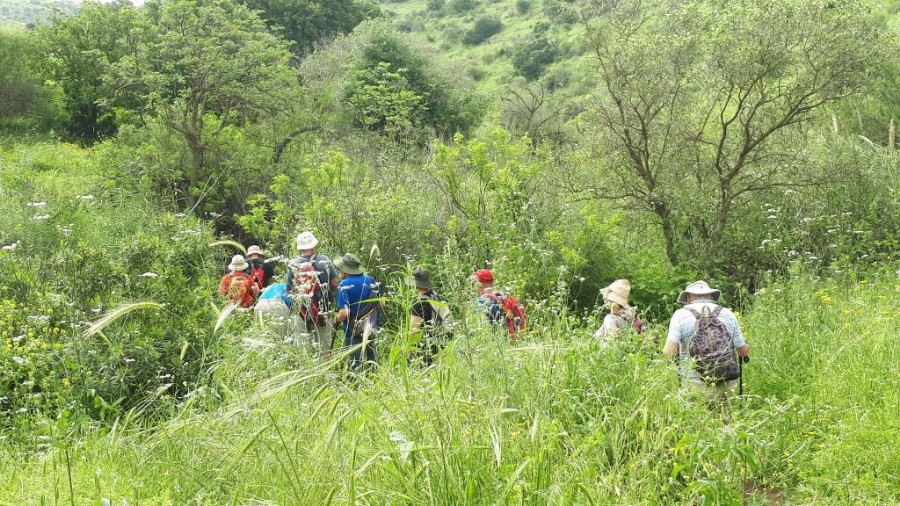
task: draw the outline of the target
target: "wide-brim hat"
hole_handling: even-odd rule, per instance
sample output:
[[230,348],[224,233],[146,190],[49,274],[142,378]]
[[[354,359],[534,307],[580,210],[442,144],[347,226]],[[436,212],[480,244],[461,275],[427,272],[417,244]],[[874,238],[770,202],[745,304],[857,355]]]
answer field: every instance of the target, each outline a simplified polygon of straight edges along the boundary
[[426,289],[431,289],[433,286],[430,280],[430,274],[428,270],[424,268],[418,268],[413,271],[412,278],[408,278],[408,283],[413,286],[417,288]]
[[721,294],[720,290],[711,288],[705,281],[701,280],[689,284],[680,294],[677,301],[681,303],[687,303],[687,294],[709,297],[712,301],[717,301]]
[[261,256],[264,254],[262,249],[257,245],[253,245],[248,248],[247,252],[247,256],[248,258],[253,256],[253,255],[257,254]]
[[362,274],[361,263],[357,256],[349,253],[347,253],[335,260],[334,263],[335,268],[347,274]]
[[234,255],[232,259],[229,265],[228,264],[228,269],[232,271],[242,271],[244,270],[249,266],[245,259],[242,255]]
[[600,291],[603,298],[616,303],[625,308],[629,307],[629,298],[631,287],[630,282],[626,279],[620,279],[615,281],[608,286],[600,289]]
[[318,243],[317,239],[312,232],[308,231],[304,231],[296,237],[296,244],[299,251],[307,250],[315,248]]

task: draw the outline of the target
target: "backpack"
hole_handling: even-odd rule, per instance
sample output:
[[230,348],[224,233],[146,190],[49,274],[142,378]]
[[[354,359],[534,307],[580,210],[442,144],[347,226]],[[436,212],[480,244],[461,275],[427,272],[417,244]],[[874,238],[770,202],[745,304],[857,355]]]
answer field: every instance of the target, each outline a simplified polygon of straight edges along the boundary
[[692,308],[685,308],[697,319],[688,352],[690,357],[695,361],[695,368],[704,382],[713,383],[738,379],[741,375],[736,359],[732,340],[728,333],[724,323],[718,317],[723,307],[717,307],[712,311],[706,306],[701,313]]
[[297,301],[299,312],[304,321],[320,326],[325,325],[326,321],[322,309],[323,294],[319,279],[319,275],[312,262],[306,262],[299,264],[292,264],[289,269],[293,278],[291,298]]
[[642,334],[644,330],[644,325],[642,320],[636,312],[635,313],[632,322],[631,322],[633,330],[636,334]]
[[249,307],[253,305],[255,297],[253,290],[254,284],[244,273],[237,272],[230,274],[230,282],[225,294],[229,300],[243,307]]
[[251,268],[247,274],[250,280],[261,290],[264,288],[265,273],[264,268],[261,267],[257,268]]
[[507,330],[512,340],[516,339],[518,335],[526,329],[527,319],[524,306],[516,299],[510,295],[506,295],[501,292],[487,292],[483,295],[492,300],[495,305],[499,306],[503,317],[503,323]]
[[436,292],[432,292],[433,297],[429,298],[423,298],[423,302],[430,305],[434,316],[433,321],[430,325],[433,329],[432,331],[439,340],[446,341],[452,339],[453,335],[452,329],[453,325],[453,321],[452,314],[446,301]]

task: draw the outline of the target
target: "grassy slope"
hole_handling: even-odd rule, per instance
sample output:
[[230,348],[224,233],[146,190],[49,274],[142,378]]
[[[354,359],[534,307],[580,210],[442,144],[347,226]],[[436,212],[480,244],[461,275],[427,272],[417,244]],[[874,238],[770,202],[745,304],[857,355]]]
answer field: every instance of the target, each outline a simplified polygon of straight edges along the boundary
[[10,22],[26,24],[43,20],[49,17],[51,12],[54,7],[63,13],[73,13],[77,11],[79,5],[74,2],[63,0],[3,0],[0,4],[0,23],[5,22]]
[[329,366],[310,361],[302,350],[274,345],[279,340],[254,327],[227,336],[236,353],[218,368],[219,382],[233,393],[223,404],[199,395],[175,419],[153,428],[126,419],[110,430],[93,430],[64,439],[55,421],[35,426],[32,446],[0,446],[0,504],[69,503],[69,470],[77,504],[92,504],[107,496],[116,504],[310,504],[361,502],[376,504],[572,503],[613,504],[700,502],[739,504],[746,488],[750,504],[762,504],[765,493],[795,503],[840,504],[885,504],[900,501],[898,482],[900,431],[900,371],[895,343],[900,307],[900,287],[893,272],[861,281],[822,281],[801,277],[769,288],[742,322],[755,351],[746,375],[747,399],[733,404],[733,423],[725,425],[698,403],[686,402],[677,392],[678,380],[669,362],[660,359],[649,339],[662,337],[663,328],[654,328],[646,338],[625,338],[612,348],[600,351],[588,336],[591,329],[565,327],[558,322],[536,322],[537,333],[513,346],[479,330],[460,340],[438,367],[425,372],[387,360],[383,369],[355,386],[338,381]]
[[[461,63],[468,69],[478,69],[484,76],[479,83],[479,88],[493,96],[511,84],[516,77],[508,53],[523,41],[528,40],[535,24],[542,21],[550,21],[542,12],[540,0],[532,0],[530,9],[524,13],[518,13],[515,0],[502,0],[494,2],[476,1],[474,10],[458,13],[446,6],[438,12],[428,10],[426,0],[409,0],[396,3],[382,3],[382,9],[397,26],[406,20],[419,18],[424,22],[424,30],[412,30],[438,46],[448,57]],[[503,23],[502,31],[478,45],[466,45],[458,40],[463,33],[474,25],[476,19],[486,16],[500,19]],[[557,24],[550,29],[550,40],[570,46],[578,40],[578,28]],[[578,56],[564,56],[551,68],[562,68],[580,65]]]

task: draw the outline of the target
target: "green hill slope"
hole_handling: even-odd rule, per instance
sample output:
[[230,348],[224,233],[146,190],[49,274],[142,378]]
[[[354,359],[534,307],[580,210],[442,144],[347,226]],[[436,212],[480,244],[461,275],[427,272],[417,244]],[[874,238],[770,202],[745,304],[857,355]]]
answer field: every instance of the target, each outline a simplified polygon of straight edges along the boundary
[[11,22],[27,24],[32,23],[48,18],[54,8],[58,9],[61,13],[70,14],[76,12],[80,6],[77,3],[66,0],[5,0],[0,3],[0,24]]

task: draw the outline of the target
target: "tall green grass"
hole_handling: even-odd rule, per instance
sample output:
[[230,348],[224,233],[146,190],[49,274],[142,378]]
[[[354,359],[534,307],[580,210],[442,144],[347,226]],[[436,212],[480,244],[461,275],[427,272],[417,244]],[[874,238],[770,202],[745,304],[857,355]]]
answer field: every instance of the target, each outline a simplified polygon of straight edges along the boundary
[[769,287],[741,320],[753,348],[753,360],[745,369],[746,397],[730,402],[731,423],[725,425],[717,414],[680,394],[674,365],[661,358],[652,340],[662,338],[663,328],[652,328],[649,335],[625,337],[609,349],[599,349],[588,336],[591,329],[555,327],[512,345],[485,329],[473,328],[446,351],[438,366],[425,370],[407,366],[400,352],[389,360],[398,336],[381,336],[382,368],[353,383],[340,379],[340,356],[324,363],[254,327],[225,336],[235,353],[215,370],[224,397],[196,391],[174,419],[157,426],[145,426],[136,415],[107,428],[76,432],[57,427],[60,420],[47,420],[53,435],[31,447],[0,446],[0,504],[69,504],[68,472],[76,504],[92,504],[104,497],[127,504],[737,504],[766,504],[767,497],[798,504],[884,504],[900,502],[898,439],[897,297],[900,285],[891,272],[863,282],[816,280],[804,277]]

